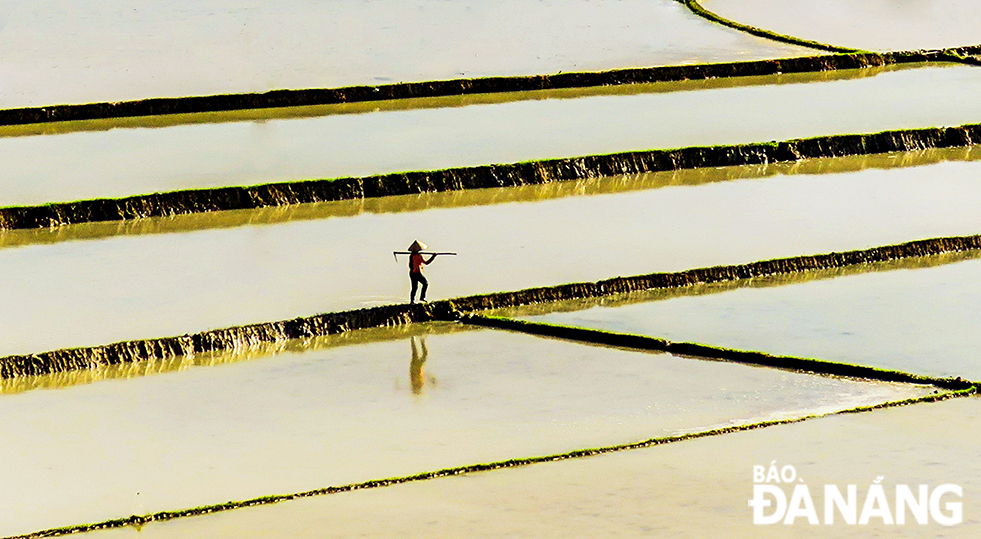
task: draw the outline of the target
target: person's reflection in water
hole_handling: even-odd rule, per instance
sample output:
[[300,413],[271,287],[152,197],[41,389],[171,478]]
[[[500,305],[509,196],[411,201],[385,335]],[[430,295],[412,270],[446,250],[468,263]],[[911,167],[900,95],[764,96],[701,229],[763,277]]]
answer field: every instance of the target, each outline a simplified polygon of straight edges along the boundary
[[[416,336],[411,336],[410,340],[411,346],[412,356],[410,364],[410,379],[412,392],[417,395],[421,393],[425,383],[425,376],[423,367],[428,357],[428,350],[426,344],[425,337],[420,337],[418,347]],[[436,380],[430,377],[430,383],[433,384]]]

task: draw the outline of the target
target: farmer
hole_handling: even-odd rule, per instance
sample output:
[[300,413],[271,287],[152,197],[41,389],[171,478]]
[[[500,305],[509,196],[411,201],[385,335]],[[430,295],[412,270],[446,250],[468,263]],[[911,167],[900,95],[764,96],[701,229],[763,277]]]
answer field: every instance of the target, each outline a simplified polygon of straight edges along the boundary
[[427,248],[427,245],[416,240],[407,248],[410,252],[409,263],[409,275],[411,283],[410,303],[415,303],[415,296],[418,284],[422,284],[420,296],[420,302],[426,302],[426,294],[428,287],[428,282],[423,273],[423,266],[432,263],[438,254],[433,253],[427,261],[419,252]]

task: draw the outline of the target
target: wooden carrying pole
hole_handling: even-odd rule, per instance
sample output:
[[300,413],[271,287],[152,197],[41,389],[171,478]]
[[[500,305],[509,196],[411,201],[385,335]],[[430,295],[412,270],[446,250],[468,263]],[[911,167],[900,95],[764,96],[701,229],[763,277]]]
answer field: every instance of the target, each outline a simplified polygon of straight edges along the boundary
[[[454,252],[436,252],[418,251],[419,254],[428,255],[458,255]],[[393,256],[397,262],[397,256],[401,254],[410,255],[414,253],[410,251],[393,251]]]

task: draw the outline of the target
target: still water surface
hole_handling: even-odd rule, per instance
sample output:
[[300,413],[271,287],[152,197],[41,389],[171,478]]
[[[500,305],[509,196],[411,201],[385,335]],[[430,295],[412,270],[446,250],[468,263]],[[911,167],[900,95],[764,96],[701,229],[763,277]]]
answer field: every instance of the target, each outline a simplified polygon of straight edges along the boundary
[[981,380],[981,360],[977,352],[981,345],[977,322],[981,314],[977,299],[981,294],[981,261],[975,257],[951,264],[848,275],[833,279],[808,280],[795,284],[789,278],[774,286],[764,286],[768,279],[759,279],[759,284],[736,288],[721,287],[718,293],[711,293],[713,287],[703,287],[697,294],[654,301],[632,303],[612,308],[596,307],[580,311],[535,316],[534,320],[664,337],[673,340],[702,342],[720,346],[862,364],[929,375]]
[[340,216],[162,234],[111,236],[91,241],[64,241],[0,249],[0,326],[0,354],[29,353],[64,347],[99,345],[121,340],[179,335],[211,329],[407,301],[407,259],[393,260],[392,251],[403,250],[417,237],[435,249],[458,252],[459,256],[438,258],[427,270],[431,283],[429,300],[631,275],[870,247],[932,237],[981,233],[979,161],[942,161],[923,166],[866,169],[840,173],[782,175],[779,169],[747,168],[751,178],[719,182],[739,175],[741,167],[688,175],[668,173],[624,181],[635,190],[620,191],[618,182],[575,184],[591,196],[554,196],[546,189],[540,199],[488,204],[483,192],[402,197],[408,211],[366,212],[343,216],[352,207],[342,201]]
[[567,1],[471,0],[449,2],[437,0],[300,0],[287,3],[258,0],[231,2],[223,0],[122,3],[106,0],[44,0],[28,3],[5,0],[0,19],[0,108],[226,93],[258,92],[282,88],[331,87],[508,75],[526,75],[660,65],[717,62],[816,54],[813,50],[753,37],[700,19],[672,0]]
[[[146,526],[138,532],[128,529],[92,533],[94,539],[167,539],[181,537],[251,538],[390,537],[609,537],[748,538],[825,537],[907,539],[937,538],[972,539],[981,533],[977,507],[981,483],[981,452],[975,432],[981,417],[981,398],[964,399],[824,418],[806,422],[588,458],[295,501]],[[837,513],[834,525],[810,525],[800,517],[791,525],[756,526],[752,524],[753,465],[769,466],[775,460],[778,466],[793,465],[811,493],[820,522],[824,522],[823,485],[837,485],[843,493],[849,484],[857,486],[859,514],[870,486],[880,475],[893,515],[896,484],[925,485],[931,490],[947,482],[963,487],[963,499],[947,493],[941,502],[963,502],[963,523],[956,526],[918,525],[907,510],[905,525],[885,525],[881,518],[872,518],[868,525],[845,526]]]
[[840,46],[873,50],[903,50],[948,48],[981,44],[981,26],[972,13],[978,6],[973,0],[702,0],[704,7],[732,20],[788,35]]
[[0,206],[124,196],[174,190],[367,175],[651,149],[758,142],[816,136],[938,126],[950,126],[981,122],[981,70],[969,66],[934,65],[920,68],[857,70],[831,77],[811,74],[747,78],[720,85],[714,81],[645,85],[639,94],[625,87],[611,93],[588,91],[578,98],[566,91],[555,94],[558,98],[502,100],[457,107],[419,108],[392,106],[375,112],[357,107],[354,114],[344,107],[319,109],[324,115],[289,117],[211,123],[179,123],[159,128],[112,128],[112,122],[90,131],[90,123],[45,136],[23,136],[24,128],[0,129],[14,136],[0,137],[0,161],[5,165],[0,180]]
[[591,346],[491,330],[458,331],[438,325],[419,326],[397,338],[340,347],[311,343],[306,349],[211,367],[0,396],[4,433],[0,443],[0,535],[64,525],[397,476],[456,466],[631,442],[674,433],[838,410],[930,393],[933,388],[840,379]]

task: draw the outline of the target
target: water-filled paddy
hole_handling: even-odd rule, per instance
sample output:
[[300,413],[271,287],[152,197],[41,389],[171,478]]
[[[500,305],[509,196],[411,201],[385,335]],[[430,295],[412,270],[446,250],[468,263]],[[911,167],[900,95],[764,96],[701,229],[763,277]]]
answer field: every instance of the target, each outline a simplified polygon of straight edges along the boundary
[[[981,529],[976,509],[981,481],[981,451],[972,432],[981,416],[981,400],[973,398],[823,418],[799,423],[601,456],[296,501],[150,525],[137,532],[131,528],[92,534],[93,538],[248,537],[421,537],[444,536],[493,537],[705,537],[770,538],[796,537],[975,538]],[[926,485],[930,492],[946,482],[963,487],[962,499],[948,493],[940,498],[944,515],[951,515],[944,504],[961,501],[963,505],[963,524],[943,527],[931,518],[928,525],[918,525],[908,510],[905,525],[884,525],[882,518],[872,518],[868,525],[845,525],[837,512],[834,525],[824,525],[823,487],[836,484],[844,494],[848,484],[856,485],[859,514],[868,489],[879,476],[895,516],[895,484]],[[808,487],[821,525],[810,526],[805,518],[797,517],[792,525],[753,525],[752,509],[747,503],[753,496],[753,465],[769,466],[775,460],[778,466],[791,464]],[[788,499],[792,490],[782,484]]]
[[396,476],[462,465],[637,441],[668,434],[842,409],[927,394],[934,388],[848,380],[590,346],[489,330],[460,331],[437,326],[417,328],[397,338],[341,347],[310,345],[305,353],[284,353],[211,367],[0,396],[4,433],[0,446],[0,502],[5,509],[0,519],[0,533],[10,534],[63,525]]
[[633,94],[626,88],[609,94],[587,90],[582,98],[569,98],[570,92],[557,93],[563,99],[529,99],[494,101],[464,107],[363,109],[324,108],[326,115],[288,118],[274,115],[266,119],[212,123],[184,123],[156,129],[135,128],[86,131],[95,124],[85,123],[76,130],[41,136],[23,136],[24,127],[0,130],[14,136],[0,137],[0,162],[5,163],[0,185],[0,205],[18,205],[131,195],[184,189],[377,174],[661,148],[756,142],[815,136],[973,123],[981,121],[981,70],[959,64],[918,68],[861,70],[830,77],[809,74],[756,77],[722,85],[713,81],[646,85],[647,92]]
[[[99,345],[121,340],[179,335],[216,328],[408,301],[407,259],[393,260],[392,251],[405,249],[415,236],[437,249],[458,252],[459,256],[438,258],[427,270],[431,283],[429,300],[641,274],[870,247],[932,237],[975,234],[980,231],[978,161],[942,161],[926,166],[868,169],[845,173],[781,175],[732,181],[713,181],[740,175],[740,169],[721,169],[714,180],[709,171],[688,176],[663,173],[645,188],[621,192],[615,179],[605,184],[609,191],[594,191],[593,181],[576,185],[592,196],[574,196],[472,206],[466,203],[487,204],[484,191],[403,197],[406,210],[430,207],[424,211],[399,211],[395,200],[385,213],[353,213],[349,202],[337,203],[341,215],[329,218],[275,222],[266,225],[195,229],[183,233],[112,236],[92,241],[68,241],[0,249],[1,325],[0,354],[28,353],[66,347]],[[781,170],[746,167],[746,172],[768,174]],[[947,155],[964,156],[958,149]]]
[[0,68],[0,108],[124,100],[150,97],[267,91],[271,89],[385,84],[395,82],[612,69],[627,67],[812,55],[810,49],[770,42],[704,21],[671,0],[539,2],[469,0],[464,2],[372,0],[301,1],[284,4],[259,0],[243,3],[180,1],[127,7],[107,0],[49,0],[7,7],[0,25],[0,44],[5,52]]
[[874,50],[904,50],[948,48],[981,44],[981,28],[971,13],[977,6],[972,0],[916,0],[899,2],[891,0],[702,0],[701,4],[707,9],[731,20],[783,34],[840,46]]
[[0,230],[0,248],[125,236],[172,233],[341,217],[350,217],[366,214],[384,214],[538,201],[553,199],[607,194],[667,187],[687,187],[743,179],[757,179],[783,175],[804,175],[857,172],[867,169],[886,169],[932,165],[948,161],[981,161],[981,145],[942,149],[930,149],[900,153],[859,155],[831,158],[814,158],[797,161],[717,168],[683,169],[668,172],[595,178],[588,181],[568,181],[526,185],[502,189],[488,189],[445,192],[348,200],[343,202],[313,203],[269,207],[257,209],[196,213],[175,216],[87,223],[49,228]]
[[807,280],[794,285],[794,279],[781,279],[772,286],[766,286],[768,279],[758,279],[755,286],[723,287],[715,294],[711,287],[702,287],[695,295],[681,295],[657,301],[639,301],[610,308],[597,307],[580,311],[534,316],[533,320],[657,336],[674,340],[702,342],[720,346],[870,365],[936,376],[960,376],[970,380],[981,380],[981,363],[976,352],[981,344],[976,322],[981,315],[976,299],[981,292],[981,261],[975,257],[949,264],[847,275],[832,279]]

